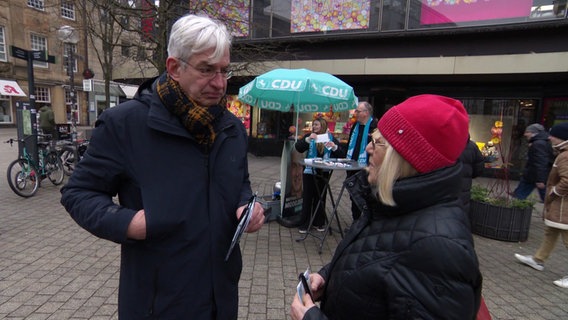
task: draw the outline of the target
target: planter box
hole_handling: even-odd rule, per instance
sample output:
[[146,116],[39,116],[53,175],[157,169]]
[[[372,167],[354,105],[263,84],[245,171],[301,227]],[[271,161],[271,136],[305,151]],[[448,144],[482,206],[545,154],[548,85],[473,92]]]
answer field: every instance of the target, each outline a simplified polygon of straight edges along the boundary
[[502,241],[517,242],[523,242],[527,240],[529,231],[532,213],[532,208],[509,208],[492,205],[472,200],[470,203],[470,218],[471,228],[473,233],[481,236]]

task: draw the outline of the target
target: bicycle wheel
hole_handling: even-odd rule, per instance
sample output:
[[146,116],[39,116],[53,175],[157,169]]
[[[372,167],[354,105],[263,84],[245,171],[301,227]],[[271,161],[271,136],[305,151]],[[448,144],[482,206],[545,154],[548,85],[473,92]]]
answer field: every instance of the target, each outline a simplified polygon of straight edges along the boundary
[[27,160],[23,159],[17,159],[11,163],[8,167],[7,171],[7,175],[8,183],[13,192],[20,196],[25,197],[30,197],[34,195],[37,191],[39,186],[40,181],[40,177],[38,176],[37,171]]
[[65,147],[61,153],[60,158],[62,162],[64,171],[66,175],[70,176],[72,173],[74,169],[74,149],[71,147]]
[[47,154],[45,161],[45,172],[50,181],[55,185],[59,185],[63,182],[64,176],[64,168],[62,163],[56,152],[51,152]]

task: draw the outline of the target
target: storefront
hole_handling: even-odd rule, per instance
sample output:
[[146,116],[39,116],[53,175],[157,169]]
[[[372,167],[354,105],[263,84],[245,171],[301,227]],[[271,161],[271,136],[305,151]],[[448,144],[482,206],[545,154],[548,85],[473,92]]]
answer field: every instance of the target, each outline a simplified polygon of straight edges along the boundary
[[[326,120],[328,124],[328,128],[339,141],[346,144],[351,127],[355,120],[353,116],[353,110],[344,112],[308,113],[302,113],[284,112],[262,109],[248,105],[239,101],[235,95],[228,95],[228,109],[242,121],[249,135],[249,151],[253,154],[259,156],[281,156],[284,142],[288,140],[295,140],[296,134],[300,137],[311,131],[311,124],[314,119],[318,118],[322,118]],[[298,131],[296,128],[296,122],[298,125]]]
[[26,97],[26,95],[16,81],[8,80],[0,80],[0,125],[6,125],[15,123],[15,102],[14,97]]

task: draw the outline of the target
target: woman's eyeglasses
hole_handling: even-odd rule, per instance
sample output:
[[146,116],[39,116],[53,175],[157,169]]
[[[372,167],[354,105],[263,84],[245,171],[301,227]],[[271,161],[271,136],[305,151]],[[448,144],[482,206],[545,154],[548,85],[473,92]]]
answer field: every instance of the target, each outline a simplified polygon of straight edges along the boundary
[[375,149],[376,146],[383,147],[387,146],[386,145],[386,143],[382,142],[380,142],[379,138],[375,139],[372,134],[369,134],[368,136],[368,140],[371,144],[373,149]]

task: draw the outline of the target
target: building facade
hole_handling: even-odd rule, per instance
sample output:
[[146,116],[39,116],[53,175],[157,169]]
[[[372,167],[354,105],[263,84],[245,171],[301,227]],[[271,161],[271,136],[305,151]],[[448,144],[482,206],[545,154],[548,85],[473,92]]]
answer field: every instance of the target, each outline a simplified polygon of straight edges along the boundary
[[[0,6],[0,126],[16,126],[16,103],[27,105],[36,110],[45,105],[52,106],[57,124],[72,124],[74,117],[76,125],[92,125],[100,113],[126,99],[132,97],[132,86],[114,81],[112,79],[140,78],[155,75],[156,71],[144,63],[125,57],[124,50],[117,49],[114,53],[116,68],[111,68],[108,90],[105,85],[100,53],[104,47],[100,39],[89,35],[90,30],[94,30],[94,22],[104,26],[104,11],[96,7],[96,2],[84,1],[28,0],[24,1],[4,0]],[[74,43],[67,43],[58,38],[58,31],[63,26],[71,26],[78,35],[78,41]],[[128,40],[129,46],[134,42],[131,35],[124,33],[120,35]],[[33,55],[32,59],[26,58]]]
[[[481,1],[433,0],[335,1],[286,1],[253,1],[248,11],[248,27],[236,41],[236,47],[269,44],[271,49],[288,56],[277,61],[259,62],[252,72],[243,71],[231,81],[231,93],[236,94],[239,88],[258,74],[276,67],[293,68],[304,68],[331,73],[353,86],[359,99],[369,101],[374,107],[374,116],[379,117],[392,106],[413,95],[424,93],[441,94],[461,99],[470,114],[470,134],[488,156],[487,167],[501,168],[504,160],[512,165],[512,170],[520,170],[524,164],[524,156],[527,144],[522,135],[526,126],[535,122],[542,123],[548,128],[555,123],[568,120],[568,43],[564,40],[568,27],[565,0],[499,0]],[[276,136],[280,139],[285,135],[258,135],[259,125],[265,127],[264,118],[286,116],[268,115],[271,111],[258,110],[254,105],[251,110],[250,130],[252,146],[261,145]],[[314,115],[300,115],[303,124],[308,124]],[[233,56],[233,61],[245,64],[245,59]],[[341,123],[348,121],[349,115],[340,115]],[[284,125],[270,130],[284,130]],[[293,125],[294,121],[283,119]]]

